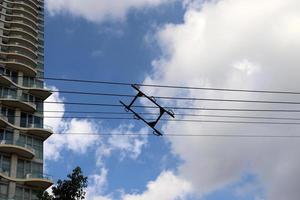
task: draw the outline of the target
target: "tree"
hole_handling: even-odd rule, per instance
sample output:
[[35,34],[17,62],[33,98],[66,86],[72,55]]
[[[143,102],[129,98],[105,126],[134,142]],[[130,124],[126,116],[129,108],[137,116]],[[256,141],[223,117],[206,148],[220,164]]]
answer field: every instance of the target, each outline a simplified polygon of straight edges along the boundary
[[50,194],[46,191],[43,191],[39,192],[39,194],[37,196],[39,200],[53,200],[54,197],[52,195],[48,195]]
[[87,177],[84,176],[82,172],[80,167],[76,167],[73,171],[72,174],[67,175],[68,179],[63,181],[59,179],[57,182],[56,186],[52,186],[52,191],[53,195],[49,195],[49,193],[48,192],[44,192],[37,197],[41,200],[81,200],[85,199],[85,192],[84,190],[87,186]]

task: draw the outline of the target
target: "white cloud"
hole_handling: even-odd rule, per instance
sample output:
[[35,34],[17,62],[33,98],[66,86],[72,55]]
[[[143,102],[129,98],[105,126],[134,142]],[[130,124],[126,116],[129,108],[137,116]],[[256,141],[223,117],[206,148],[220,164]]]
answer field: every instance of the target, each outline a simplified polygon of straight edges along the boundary
[[[120,125],[117,129],[111,130],[111,133],[116,135],[111,136],[108,140],[108,144],[111,149],[119,151],[121,154],[121,159],[122,159],[126,156],[128,156],[133,159],[137,159],[138,157],[141,153],[142,149],[147,143],[147,139],[148,129],[146,128],[141,129],[140,131],[136,132],[133,131],[133,125]],[[116,134],[125,134],[130,135],[128,136],[122,136]]]
[[[90,135],[84,136],[84,134],[93,133],[97,133],[97,129],[95,126],[95,124],[87,120],[79,120],[75,118],[69,121],[63,121],[63,125],[67,128],[63,131],[59,132],[60,134],[55,134],[45,141],[45,158],[49,160],[55,160],[59,159],[61,154],[62,150],[69,150],[76,153],[82,154],[86,153],[87,149],[93,147],[97,143],[101,136],[94,135]],[[79,132],[81,134],[75,134]]]
[[254,73],[259,72],[260,68],[260,67],[252,63],[247,60],[243,60],[233,64],[233,67],[237,69],[238,70],[243,71],[241,72],[247,75],[252,75]]
[[[103,140],[99,143],[95,153],[96,161],[96,166],[101,168],[101,172],[100,175],[96,174],[93,175],[89,178],[92,180],[90,185],[88,189],[88,199],[93,200],[109,200],[113,198],[109,195],[105,195],[105,186],[108,184],[106,179],[108,171],[105,167],[105,163],[104,159],[112,155],[112,153],[116,153],[120,154],[120,161],[126,158],[137,160],[141,153],[143,148],[147,145],[148,139],[146,134],[148,133],[146,128],[137,131],[133,131],[134,125],[121,125],[114,129],[109,130],[105,131],[113,134],[107,140],[103,141]],[[123,136],[119,134],[127,135],[128,136]]]
[[[88,120],[81,120],[74,118],[67,120],[63,118],[65,110],[64,104],[44,104],[45,110],[50,111],[63,111],[59,113],[51,113],[46,112],[44,116],[53,117],[55,118],[45,118],[45,124],[49,126],[51,125],[55,134],[53,134],[50,138],[46,140],[44,151],[45,159],[55,161],[61,158],[61,152],[68,150],[74,153],[83,155],[90,148],[95,148],[96,167],[100,169],[100,173],[96,173],[89,176],[89,185],[86,191],[87,193],[87,199],[92,200],[113,200],[109,195],[105,195],[105,189],[108,183],[107,180],[108,170],[105,165],[104,159],[110,156],[113,152],[121,154],[120,161],[126,158],[137,159],[141,153],[143,148],[147,145],[148,139],[147,135],[149,131],[145,128],[135,132],[133,125],[121,125],[115,129],[111,129],[104,131],[113,134],[106,139],[96,135],[88,135],[84,136],[85,133],[101,133],[100,128],[104,129],[93,122]],[[46,100],[52,102],[62,102],[65,100],[57,93],[55,93]],[[51,89],[57,91],[58,89],[52,86]],[[128,136],[118,135],[123,134]],[[62,134],[56,134],[58,133],[64,133]]]
[[243,198],[247,197],[247,195],[255,194],[258,195],[260,190],[261,189],[259,184],[255,182],[250,182],[246,183],[236,187],[234,190],[234,195],[238,198],[240,199]]
[[[62,111],[60,112],[54,113],[56,112],[45,112],[45,116],[48,117],[55,117],[53,118],[45,118],[44,121],[46,125],[50,126],[53,130],[54,132],[58,132],[59,130],[63,128],[62,118],[64,114],[65,108],[64,104],[45,103],[44,106],[44,110],[47,111]],[[59,93],[54,93],[44,102],[62,102],[65,100],[59,96]],[[53,86],[52,86],[48,89],[55,91],[57,90],[57,88]]]
[[103,55],[103,51],[101,50],[95,50],[91,53],[91,57],[94,58],[101,57]]
[[145,191],[141,194],[128,194],[124,195],[123,200],[152,200],[156,199],[163,200],[183,200],[192,190],[191,184],[173,174],[172,172],[168,171],[163,171],[158,177],[155,181],[150,181],[147,185],[147,190]]
[[90,200],[113,200],[109,197],[105,196],[96,196],[92,199]]
[[[45,158],[51,160],[56,160],[60,158],[62,150],[69,150],[76,153],[83,154],[87,151],[88,148],[92,148],[96,143],[98,146],[95,153],[97,159],[96,162],[96,166],[104,167],[103,158],[110,156],[112,151],[117,152],[121,154],[121,160],[127,156],[136,160],[141,153],[143,148],[147,143],[147,137],[148,129],[145,128],[138,131],[133,131],[134,125],[121,125],[115,129],[111,129],[104,131],[113,134],[105,140],[100,139],[100,135],[91,135],[89,133],[101,133],[104,128],[99,126],[92,121],[73,118],[67,121],[63,118],[65,110],[64,104],[47,104],[46,102],[44,106],[46,111],[61,111],[63,112],[56,113],[46,112],[44,116],[47,116],[44,121],[45,125],[51,126],[55,134],[46,140],[44,149]],[[54,93],[46,100],[49,102],[63,102],[64,100],[58,93]],[[51,90],[59,90],[56,88],[51,86]],[[121,136],[117,134],[126,134],[129,136]],[[89,134],[89,135],[84,136],[84,134]],[[46,118],[48,117],[55,117],[53,118]],[[57,134],[59,133],[65,133],[63,134]]]
[[106,20],[114,20],[112,21],[123,20],[125,19],[127,13],[132,9],[142,9],[151,7],[158,6],[165,3],[173,2],[175,0],[121,0],[123,1],[115,0],[84,0],[86,1],[78,0],[46,0],[46,6],[47,10],[52,14],[65,13],[71,14],[72,16],[81,17],[93,22],[102,22]]
[[107,184],[107,177],[108,171],[106,168],[102,167],[100,173],[101,174],[94,174],[90,176],[89,177],[89,185],[87,189],[87,199],[92,200],[110,200],[110,197],[106,196],[102,196],[103,191]]
[[[157,33],[157,40],[161,47],[163,54],[161,58],[154,61],[153,74],[146,78],[145,83],[184,85],[194,85],[210,87],[286,90],[299,90],[300,58],[298,54],[300,50],[300,2],[296,0],[253,0],[249,1],[231,0],[223,0],[219,1],[208,1],[199,9],[199,4],[188,5],[183,24],[168,24]],[[180,175],[191,181],[199,194],[209,193],[239,180],[242,174],[248,172],[256,174],[266,192],[266,200],[279,200],[284,199],[295,200],[299,199],[300,193],[298,188],[300,181],[297,174],[300,168],[300,160],[298,154],[300,150],[299,141],[288,139],[242,139],[234,138],[193,138],[189,137],[179,138],[169,138],[172,145],[172,151],[186,161],[179,168]],[[276,126],[208,124],[170,123],[164,128],[167,133],[232,134],[297,134],[297,130],[287,126]],[[154,95],[174,95],[206,98],[243,99],[271,99],[300,100],[294,96],[212,92],[195,90],[190,91],[157,89],[149,92]],[[188,104],[181,102],[172,102],[172,104],[201,107],[224,108],[294,108],[296,106],[272,105],[202,102],[192,102]],[[248,113],[227,113],[226,114],[253,115],[264,115],[261,113]],[[276,116],[287,116],[281,112]],[[213,114],[224,114],[219,112],[209,112]],[[263,114],[272,116],[270,112]]]
[[[63,104],[51,104],[45,103],[44,107],[46,111],[64,111],[60,113],[45,113],[45,117],[46,116],[57,117],[55,118],[48,118],[46,117],[44,123],[47,125],[52,127],[54,133],[51,137],[46,140],[45,145],[44,151],[45,159],[50,160],[55,160],[59,159],[61,154],[62,150],[70,150],[70,151],[82,154],[86,152],[87,149],[91,147],[98,142],[100,137],[96,135],[89,135],[84,137],[82,134],[73,134],[76,133],[98,133],[98,128],[96,124],[91,121],[85,120],[81,120],[74,118],[70,120],[66,120],[62,118],[64,114],[65,109]],[[53,102],[63,102],[64,99],[59,96],[59,93],[53,93],[46,101]],[[51,90],[56,90],[58,89],[52,86]],[[68,133],[66,134],[58,134],[60,133]]]

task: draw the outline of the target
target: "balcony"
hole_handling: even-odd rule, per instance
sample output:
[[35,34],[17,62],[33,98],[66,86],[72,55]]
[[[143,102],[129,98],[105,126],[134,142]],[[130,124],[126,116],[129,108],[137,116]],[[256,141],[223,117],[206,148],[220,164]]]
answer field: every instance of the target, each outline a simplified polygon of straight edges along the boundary
[[1,28],[4,32],[3,31],[2,42],[4,43],[15,42],[19,43],[24,46],[31,49],[31,50],[36,51],[38,48],[37,41],[36,37],[26,32],[24,32],[24,30],[20,28],[3,29]]
[[2,105],[5,105],[9,107],[15,107],[19,108],[24,111],[31,112],[35,112],[37,107],[35,103],[34,102],[30,102],[23,98],[23,97],[13,93],[9,93],[11,94],[1,94],[0,97],[0,103],[1,101]]
[[[25,24],[30,24],[30,26],[34,27],[32,28],[37,28],[38,23],[35,21],[38,19],[33,20],[30,15],[23,13],[25,12],[21,13],[11,12],[13,13],[3,13],[1,14],[5,16],[5,20],[8,21],[14,21],[18,19],[19,20],[25,20],[28,22]],[[10,9],[9,8],[2,5],[0,7],[2,7],[6,9]]]
[[20,61],[16,59],[6,59],[4,60],[0,60],[0,64],[4,65],[6,68],[12,71],[21,71],[25,74],[24,75],[32,77],[36,76],[37,72],[33,67]]
[[0,115],[0,127],[7,128],[5,127],[10,127],[21,131],[26,133],[30,135],[39,137],[45,140],[53,134],[52,127],[46,126],[48,125],[36,124],[28,124],[27,127],[22,127],[16,126],[13,124],[9,122],[8,117],[1,114]]
[[26,179],[25,184],[29,186],[37,188],[44,189],[44,190],[48,188],[53,184],[51,180],[51,176],[44,174],[31,173],[26,175]]
[[37,18],[37,16],[36,16],[22,8],[6,8],[6,13],[8,14],[12,14],[10,15],[15,14],[23,14],[27,16],[27,18],[30,18],[32,20],[36,20]]
[[[38,13],[38,6],[35,4],[30,5],[27,3],[22,2],[24,1],[13,1],[5,0],[3,1],[7,2],[10,7],[18,9],[23,9],[30,13],[34,13],[36,16]],[[33,6],[36,8],[31,7]]]
[[1,19],[0,20],[4,23],[4,27],[6,28],[10,28],[12,27],[21,28],[25,30],[25,31],[31,34],[36,35],[37,33],[37,29],[29,25],[23,20],[8,21]]
[[26,64],[33,67],[35,70],[37,67],[37,61],[29,56],[28,54],[23,51],[15,50],[11,50],[11,49],[4,51],[3,52],[3,48],[1,48],[0,55],[6,59],[17,59]]
[[[4,6],[3,4],[0,6],[6,9],[6,13],[8,14],[12,14],[16,12],[25,14],[29,16],[30,16],[31,19],[35,20],[37,19],[37,15],[33,13],[22,7],[18,6],[15,6],[11,5],[15,2],[10,2],[10,3],[6,5],[8,6]],[[5,0],[0,0],[0,3],[4,1],[7,1]]]
[[35,136],[37,136],[43,139],[44,140],[45,140],[53,134],[52,129],[51,127],[44,125],[43,126],[39,124],[29,124],[27,128],[21,128],[20,126],[20,130],[26,131],[29,134]]
[[8,172],[5,170],[0,169],[0,176],[5,179],[10,181],[22,184],[33,187],[36,189],[45,190],[47,189],[53,184],[51,180],[51,176],[45,174],[37,173],[30,173],[26,174],[23,178],[13,178],[9,176],[9,172]]
[[26,56],[30,57],[32,59],[36,59],[37,57],[37,52],[32,50],[27,46],[23,44],[25,43],[15,42],[8,42],[6,43],[0,43],[1,49],[2,50],[6,52],[20,52]]
[[10,86],[13,84],[14,85],[16,85],[18,80],[18,77],[16,76],[9,75],[5,74],[4,70],[1,70],[4,68],[0,66],[0,85],[3,86],[9,87]]
[[[9,86],[13,85],[18,88],[23,90],[27,90],[29,94],[31,94],[44,100],[48,98],[51,94],[51,93],[48,89],[44,89],[44,85],[43,82],[36,79],[35,79],[34,83],[28,84],[24,84],[24,82],[23,81],[23,86],[18,85],[17,83],[17,77],[11,77],[0,72],[0,84],[5,86]],[[16,80],[13,81],[12,78],[15,78]]]
[[19,141],[7,140],[0,140],[0,151],[3,152],[8,153],[12,153],[24,158],[31,159],[35,156],[35,151],[33,148],[26,144]]

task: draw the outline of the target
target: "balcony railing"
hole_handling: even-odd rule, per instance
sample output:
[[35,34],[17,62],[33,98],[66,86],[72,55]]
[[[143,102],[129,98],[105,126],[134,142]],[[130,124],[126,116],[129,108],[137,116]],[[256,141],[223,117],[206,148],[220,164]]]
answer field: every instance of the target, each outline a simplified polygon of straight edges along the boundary
[[6,176],[10,176],[10,169],[3,169],[1,166],[0,169],[0,173]]
[[29,123],[31,124],[26,124],[28,125],[24,127],[26,128],[43,128],[43,124],[39,123]]
[[44,123],[43,128],[46,129],[53,130],[53,127],[52,127],[48,125],[45,125]]
[[9,94],[0,94],[0,98],[2,99],[13,100],[22,101],[22,102],[30,104],[32,107],[36,108],[36,103],[31,101],[30,101],[22,96],[20,95],[15,94],[17,93],[11,93]]
[[35,154],[35,149],[31,146],[23,142],[16,140],[0,140],[0,144],[3,145],[13,145],[25,148],[29,150]]
[[[44,82],[40,80],[35,79],[34,81],[29,83],[25,83],[23,79],[23,85],[21,86],[26,87],[30,89],[44,89]],[[5,74],[5,72],[0,70],[0,76],[2,76],[8,79],[17,85],[18,81],[18,77],[13,76]]]
[[52,176],[46,174],[40,173],[30,173],[26,174],[24,178],[29,179],[42,179],[51,181],[52,180]]
[[26,87],[35,88],[40,89],[44,89],[44,85],[43,81],[37,80],[35,80],[34,83],[24,84],[23,82],[23,86]]
[[[28,173],[24,175],[20,176],[20,174],[19,176],[17,171],[17,179],[25,179],[26,182],[26,179],[41,179],[50,181],[54,178],[50,175],[41,173]],[[9,170],[8,170],[1,168],[0,169],[0,173],[8,177],[10,176]],[[13,177],[12,179],[14,179]]]
[[[36,123],[22,124],[22,122],[20,127],[23,128],[35,128],[44,129],[53,130],[53,127],[50,126],[42,123]],[[14,125],[14,124],[15,123],[9,122],[8,117],[4,115],[1,112],[0,114],[0,118],[2,118],[2,120],[3,120],[10,123]],[[24,118],[21,118],[21,122],[22,120]],[[10,116],[13,117],[15,116]]]
[[0,76],[1,76],[5,77],[14,83],[17,84],[18,80],[18,77],[17,76],[9,75],[4,72],[4,70],[0,70]]

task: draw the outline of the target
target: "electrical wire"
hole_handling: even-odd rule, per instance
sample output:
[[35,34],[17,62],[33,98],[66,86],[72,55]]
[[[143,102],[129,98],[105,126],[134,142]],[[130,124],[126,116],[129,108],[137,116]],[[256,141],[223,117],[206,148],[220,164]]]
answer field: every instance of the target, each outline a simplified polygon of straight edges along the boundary
[[[163,134],[163,136],[168,137],[211,137],[230,138],[300,138],[300,135],[273,135],[253,134],[254,135],[246,134],[179,134],[173,133],[175,134]],[[99,136],[154,136],[153,134],[148,134],[128,133],[81,133],[77,132],[79,133],[55,133],[53,134],[62,135],[72,135]],[[156,138],[160,138],[156,136],[155,136]]]
[[[204,98],[184,97],[180,97],[160,96],[155,96],[155,99],[175,100],[194,101],[205,101],[222,102],[226,102],[245,103],[253,103],[272,104],[283,104],[300,105],[300,102],[292,101],[281,101],[261,100],[255,100],[235,99],[228,99],[208,98]],[[93,92],[71,91],[61,90],[60,91],[56,90],[51,90],[51,92],[56,93],[76,94],[83,95],[105,96],[118,97],[127,97],[134,98],[135,96],[136,95],[122,94],[107,93]]]
[[[291,120],[300,121],[300,118],[284,117],[264,117],[246,116],[228,115],[192,115],[194,114],[188,115],[189,114],[185,115],[184,114],[180,116],[193,116],[206,117],[223,118],[234,118],[251,119],[255,119],[272,120]],[[100,119],[104,117],[92,116],[55,116],[44,116],[44,118],[74,118],[91,119]],[[158,114],[150,113],[144,113],[147,115],[156,115]],[[121,113],[124,114],[128,115],[132,115],[134,114],[126,113]],[[143,113],[139,113],[137,114],[143,115]],[[175,115],[178,116],[178,114]]]
[[[233,120],[229,121],[221,120],[206,120],[188,119],[160,119],[161,121],[170,122],[182,122],[201,123],[214,123],[233,124],[253,124],[272,125],[300,125],[300,121],[299,123],[295,122],[285,122],[277,121],[279,122],[271,121],[237,121]],[[77,117],[77,119],[92,119],[111,120],[138,120],[132,117],[91,117],[93,118],[85,117]],[[75,117],[54,117],[49,116],[43,118],[56,119],[62,118],[67,119],[72,119]],[[155,119],[144,119],[147,121],[155,121]],[[19,116],[7,116],[10,117],[21,117]]]
[[[165,88],[178,89],[199,90],[210,90],[215,91],[236,92],[257,93],[282,94],[300,95],[300,92],[293,91],[267,90],[260,90],[240,89],[221,88],[209,87],[188,86],[167,85],[151,84],[134,84],[136,85],[146,87]],[[132,84],[133,83],[123,82],[103,81],[92,80],[76,79],[59,78],[51,77],[44,77],[40,79],[42,79],[46,80],[59,81],[73,82],[90,83],[100,84],[115,85],[131,86]]]
[[[274,90],[261,90],[241,89],[223,88],[209,87],[189,86],[168,85],[152,84],[144,84],[138,83],[134,85],[136,85],[142,87],[164,88],[175,89],[197,90],[209,90],[213,91],[234,92],[238,92],[253,93],[257,93],[278,94],[300,95],[300,92],[296,91],[292,91]],[[60,81],[69,82],[88,83],[99,84],[114,85],[127,86],[131,86],[132,84],[133,83],[126,82],[106,81],[95,80],[79,79],[60,78],[54,77],[37,77],[42,80]],[[0,76],[5,76],[10,77],[9,75],[2,75]]]
[[[296,105],[300,105],[300,102],[296,101],[284,101],[264,100],[255,100],[235,99],[229,99],[211,98],[207,98],[187,97],[181,97],[161,96],[156,96],[153,98],[157,99],[172,100],[194,101],[203,101],[222,102],[245,103],[252,103],[271,104],[285,104]],[[111,93],[95,92],[88,92],[78,91],[58,90],[49,90],[49,92],[56,93],[72,94],[81,95],[103,96],[114,97],[119,97],[134,98],[135,96],[136,95],[124,94]],[[19,90],[26,90],[28,89],[24,89],[20,88]]]
[[[286,117],[279,117],[259,116],[250,116],[230,115],[217,115],[203,114],[183,113],[177,113],[174,115],[179,116],[184,116],[203,117],[207,117],[226,118],[234,118],[253,119],[262,119],[281,120],[300,120],[300,118]],[[92,111],[44,111],[44,113],[56,113],[75,114],[94,114],[113,115],[133,115],[132,113],[122,112],[110,112]],[[140,115],[153,115],[155,116],[159,114],[155,113],[152,113],[142,112],[137,113]],[[73,118],[76,118],[76,116],[73,116]],[[91,118],[94,118],[92,117],[88,116]]]
[[[242,112],[240,111],[249,112],[291,112],[296,113],[300,112],[300,110],[288,109],[249,109],[229,108],[208,108],[202,107],[204,108],[198,107],[185,107],[167,106],[163,108],[177,110],[193,110],[212,111],[233,111]],[[75,102],[52,102],[46,101],[43,103],[54,104],[65,104],[74,105],[91,106],[110,107],[124,107],[120,104],[115,104],[99,103],[95,103]],[[145,108],[156,109],[159,107],[153,106],[149,106],[135,105],[131,107],[140,108]]]

